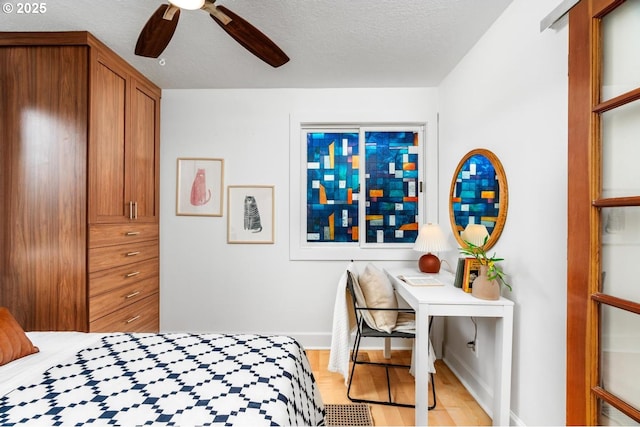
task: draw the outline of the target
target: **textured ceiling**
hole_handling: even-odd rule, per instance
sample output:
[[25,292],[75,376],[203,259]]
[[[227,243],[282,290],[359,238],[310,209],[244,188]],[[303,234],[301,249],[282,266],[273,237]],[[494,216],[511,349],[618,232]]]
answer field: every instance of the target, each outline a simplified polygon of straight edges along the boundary
[[148,18],[163,1],[157,0],[53,0],[46,3],[46,13],[33,14],[0,13],[0,31],[35,31],[88,30],[164,89],[177,88],[273,88],[436,87],[513,0],[219,0],[217,4],[224,5],[257,27],[283,49],[292,60],[276,70],[256,58],[233,40],[202,10],[183,10],[173,39],[161,56],[164,66],[158,60],[134,56],[133,52],[138,35]]

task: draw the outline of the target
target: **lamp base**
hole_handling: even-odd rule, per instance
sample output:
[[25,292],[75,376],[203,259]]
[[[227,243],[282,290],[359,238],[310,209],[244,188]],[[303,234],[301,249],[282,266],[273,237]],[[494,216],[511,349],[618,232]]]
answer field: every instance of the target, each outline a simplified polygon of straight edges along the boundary
[[421,256],[419,260],[418,265],[420,271],[426,273],[438,273],[440,269],[441,263],[438,257],[430,253],[428,253]]

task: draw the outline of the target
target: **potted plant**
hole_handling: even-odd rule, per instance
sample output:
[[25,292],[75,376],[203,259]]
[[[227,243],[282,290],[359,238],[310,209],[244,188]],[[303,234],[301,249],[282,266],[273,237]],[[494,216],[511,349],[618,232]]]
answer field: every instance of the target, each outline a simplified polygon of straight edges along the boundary
[[465,255],[475,258],[480,264],[480,274],[474,281],[472,285],[472,295],[484,299],[498,299],[500,295],[500,285],[503,284],[512,292],[512,287],[506,281],[504,271],[495,263],[504,260],[503,258],[497,258],[495,252],[492,256],[488,256],[484,248],[489,236],[486,236],[482,245],[476,245],[465,240],[466,247],[461,248],[460,252]]

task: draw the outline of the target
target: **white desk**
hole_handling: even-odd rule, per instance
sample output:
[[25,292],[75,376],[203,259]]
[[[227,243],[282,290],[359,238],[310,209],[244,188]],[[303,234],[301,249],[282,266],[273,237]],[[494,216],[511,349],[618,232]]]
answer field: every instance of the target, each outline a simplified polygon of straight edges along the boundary
[[429,316],[458,316],[497,317],[495,336],[495,376],[493,410],[493,425],[509,426],[511,378],[513,321],[513,302],[503,297],[496,301],[491,301],[479,299],[453,286],[454,276],[450,273],[442,271],[434,277],[446,284],[442,286],[411,286],[399,279],[398,275],[415,276],[422,274],[416,269],[406,268],[402,269],[386,269],[397,292],[416,311],[415,366],[415,420],[416,426],[428,426],[428,345],[429,339],[428,322]]

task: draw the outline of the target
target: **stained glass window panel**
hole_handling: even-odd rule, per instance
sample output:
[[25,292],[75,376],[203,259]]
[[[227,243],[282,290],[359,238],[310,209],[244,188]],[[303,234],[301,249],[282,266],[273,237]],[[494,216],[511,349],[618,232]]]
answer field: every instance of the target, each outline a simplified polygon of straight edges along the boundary
[[306,190],[307,212],[307,242],[358,242],[359,159],[359,132],[308,132],[307,137],[307,186]]
[[365,131],[365,164],[366,236],[366,243],[413,243],[417,237],[418,227],[418,160],[418,147],[419,141],[417,132],[391,131]]

